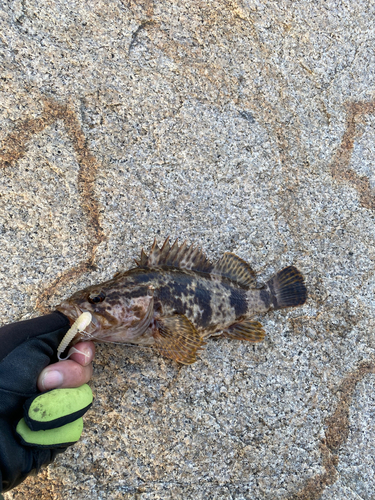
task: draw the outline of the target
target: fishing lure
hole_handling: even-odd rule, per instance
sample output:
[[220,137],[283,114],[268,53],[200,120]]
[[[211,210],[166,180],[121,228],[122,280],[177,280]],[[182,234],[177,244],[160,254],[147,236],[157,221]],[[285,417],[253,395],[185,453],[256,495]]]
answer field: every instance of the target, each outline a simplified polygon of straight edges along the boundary
[[63,361],[69,358],[72,353],[77,352],[86,356],[87,358],[87,354],[73,347],[71,347],[66,358],[62,358],[61,355],[66,349],[77,334],[84,332],[85,328],[90,324],[92,320],[92,316],[90,312],[83,312],[76,320],[66,334],[60,343],[57,352],[57,356],[60,361]]

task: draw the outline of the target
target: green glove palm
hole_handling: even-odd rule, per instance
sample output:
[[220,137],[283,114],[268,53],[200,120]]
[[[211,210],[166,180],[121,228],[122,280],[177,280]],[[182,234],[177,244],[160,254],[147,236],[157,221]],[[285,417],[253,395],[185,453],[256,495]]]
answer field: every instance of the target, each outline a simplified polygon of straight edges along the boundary
[[52,448],[50,447],[65,447],[74,443],[79,439],[83,429],[83,422],[82,415],[89,409],[92,404],[93,398],[92,392],[89,386],[86,384],[78,388],[62,389],[56,389],[27,400],[24,405],[24,418],[20,420],[15,430],[19,435],[23,444],[27,446]]

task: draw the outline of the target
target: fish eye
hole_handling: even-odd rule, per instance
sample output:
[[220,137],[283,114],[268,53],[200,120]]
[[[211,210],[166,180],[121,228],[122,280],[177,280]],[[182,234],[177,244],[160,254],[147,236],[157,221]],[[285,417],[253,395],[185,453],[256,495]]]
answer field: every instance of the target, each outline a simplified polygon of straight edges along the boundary
[[102,291],[98,292],[100,293],[94,292],[89,294],[88,299],[89,302],[93,304],[96,304],[104,301],[106,294]]

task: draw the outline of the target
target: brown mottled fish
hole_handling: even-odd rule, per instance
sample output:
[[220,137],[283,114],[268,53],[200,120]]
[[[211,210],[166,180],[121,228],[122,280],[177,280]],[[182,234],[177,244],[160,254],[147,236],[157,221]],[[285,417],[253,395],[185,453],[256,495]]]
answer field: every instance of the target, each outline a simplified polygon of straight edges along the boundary
[[99,285],[91,286],[76,293],[56,308],[69,317],[72,323],[84,312],[91,312],[92,320],[85,330],[77,335],[74,342],[85,340],[135,344],[156,347],[162,355],[183,364],[190,364],[196,361],[197,352],[204,347],[207,338],[220,332],[227,337],[256,343],[264,339],[265,333],[260,323],[252,319],[255,314],[270,310],[302,305],[306,301],[307,293],[302,274],[292,265],[279,272],[262,287],[257,289],[254,272],[246,262],[232,253],[226,253],[215,263],[211,263],[199,248],[192,246],[188,247],[185,241],[180,247],[177,241],[171,246],[168,238],[160,249],[155,241],[148,256],[142,251],[140,260],[136,261],[137,267],[114,275],[113,279]]

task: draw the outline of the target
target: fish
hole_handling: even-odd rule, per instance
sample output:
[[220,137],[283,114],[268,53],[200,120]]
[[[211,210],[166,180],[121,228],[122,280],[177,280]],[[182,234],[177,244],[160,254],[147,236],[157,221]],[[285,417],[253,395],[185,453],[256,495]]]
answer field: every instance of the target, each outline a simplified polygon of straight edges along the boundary
[[265,332],[261,323],[254,319],[254,315],[273,310],[303,305],[307,298],[307,291],[303,275],[295,266],[288,266],[280,271],[262,286],[257,286],[256,275],[248,263],[233,253],[227,252],[214,263],[209,260],[200,247],[183,243],[179,245],[177,239],[171,246],[169,236],[160,248],[155,239],[148,255],[142,250],[139,260],[135,260],[136,266],[130,270],[117,272],[111,280],[79,290],[55,308],[68,317],[72,325],[85,311],[91,313],[91,320],[83,332],[78,332],[73,343],[83,340],[132,344],[140,346],[150,346],[158,350],[161,355],[182,364],[188,365],[195,362],[200,351],[204,348],[209,337],[219,335],[233,339],[256,343],[264,340]]

